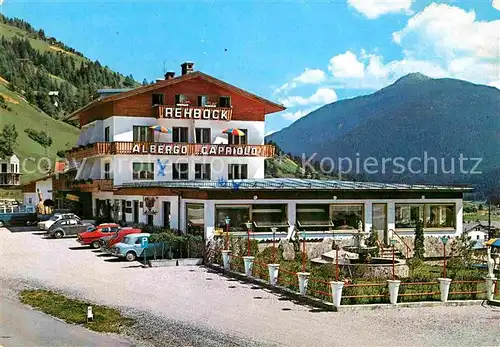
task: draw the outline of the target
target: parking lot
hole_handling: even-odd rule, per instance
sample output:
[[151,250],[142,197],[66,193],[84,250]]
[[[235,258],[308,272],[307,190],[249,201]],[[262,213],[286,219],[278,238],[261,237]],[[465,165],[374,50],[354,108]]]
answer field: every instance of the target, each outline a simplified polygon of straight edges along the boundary
[[293,346],[376,345],[396,346],[405,345],[500,345],[500,310],[490,307],[475,306],[469,307],[444,307],[335,313],[324,312],[294,303],[262,289],[215,274],[202,267],[142,268],[139,262],[124,262],[78,244],[74,238],[54,239],[45,239],[35,231],[12,232],[0,228],[0,279],[21,280],[39,283],[101,304],[147,311],[168,320],[223,333],[236,339],[267,345],[280,345]]

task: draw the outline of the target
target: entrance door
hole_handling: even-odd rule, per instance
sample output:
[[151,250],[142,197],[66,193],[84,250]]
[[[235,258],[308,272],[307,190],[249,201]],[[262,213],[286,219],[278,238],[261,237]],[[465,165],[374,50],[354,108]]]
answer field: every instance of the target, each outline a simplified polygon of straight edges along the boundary
[[387,229],[387,204],[372,204],[372,223],[373,227],[377,230],[378,234],[379,241],[388,244]]
[[163,226],[166,228],[170,228],[170,223],[171,207],[171,203],[168,201],[163,201],[163,210],[162,208],[163,214]]
[[133,202],[133,222],[137,224],[139,223],[139,201],[135,200]]
[[154,222],[154,215],[150,214],[148,214],[147,217],[147,225],[148,225],[152,226]]

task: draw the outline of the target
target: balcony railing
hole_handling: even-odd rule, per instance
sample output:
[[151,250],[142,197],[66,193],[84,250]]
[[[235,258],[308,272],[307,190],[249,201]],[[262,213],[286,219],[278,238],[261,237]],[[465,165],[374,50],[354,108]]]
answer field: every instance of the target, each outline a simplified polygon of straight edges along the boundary
[[16,185],[20,185],[20,173],[0,173],[0,186],[7,185],[5,186]]
[[82,192],[107,191],[113,191],[113,179],[100,179],[78,180],[69,180],[65,178],[61,178],[59,179],[54,179],[53,186],[53,191],[65,191],[78,190]]
[[173,105],[160,105],[155,107],[156,118],[177,119],[201,120],[230,121],[232,116],[232,108],[208,106]]
[[273,157],[275,153],[275,147],[271,145],[240,145],[218,144],[202,144],[180,143],[146,142],[98,142],[93,144],[71,150],[68,154],[69,157],[78,160],[89,157],[104,155],[126,154],[139,155],[175,155],[210,156],[226,156],[249,157]]

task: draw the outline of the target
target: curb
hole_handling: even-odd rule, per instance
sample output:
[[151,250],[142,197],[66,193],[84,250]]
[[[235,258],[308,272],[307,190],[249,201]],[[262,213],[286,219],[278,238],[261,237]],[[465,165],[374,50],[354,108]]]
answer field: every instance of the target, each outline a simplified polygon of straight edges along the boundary
[[491,300],[487,302],[489,303],[488,304],[492,306],[496,306],[500,307],[500,300]]

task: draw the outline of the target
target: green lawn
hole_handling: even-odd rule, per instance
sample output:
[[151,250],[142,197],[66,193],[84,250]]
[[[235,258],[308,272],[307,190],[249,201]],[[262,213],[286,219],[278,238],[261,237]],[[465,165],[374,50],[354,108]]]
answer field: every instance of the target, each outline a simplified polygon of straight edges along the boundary
[[[470,213],[465,213],[463,217],[464,221],[474,221],[478,220],[483,221],[487,221],[488,219],[488,213],[486,212],[484,213],[474,213],[468,214]],[[494,221],[500,221],[500,215],[491,214],[491,220]]]
[[[15,154],[21,159],[22,181],[25,182],[44,175],[42,171],[37,169],[37,165],[44,163],[39,161],[46,156],[45,149],[39,144],[28,137],[23,129],[30,128],[38,130],[48,130],[48,134],[52,137],[53,142],[52,146],[47,149],[47,158],[50,159],[52,169],[57,158],[57,151],[70,148],[76,144],[79,134],[79,129],[61,121],[57,120],[34,108],[18,95],[8,90],[4,84],[0,83],[0,94],[7,96],[9,101],[7,103],[11,110],[0,109],[0,128],[9,123],[14,123],[19,134]],[[32,157],[34,160],[27,160]]]

